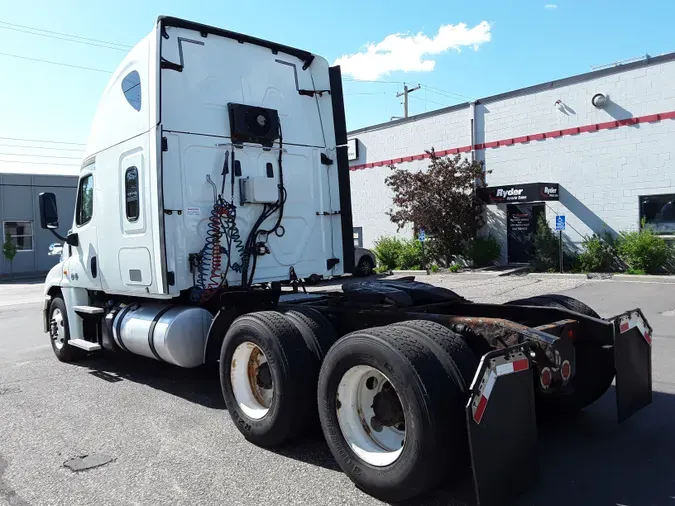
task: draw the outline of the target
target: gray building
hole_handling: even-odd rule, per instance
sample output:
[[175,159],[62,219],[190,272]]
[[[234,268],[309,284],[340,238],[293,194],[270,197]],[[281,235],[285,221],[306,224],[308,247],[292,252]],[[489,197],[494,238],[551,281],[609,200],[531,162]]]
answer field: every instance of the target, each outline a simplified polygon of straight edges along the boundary
[[[10,174],[0,174],[0,221],[2,225],[2,243],[8,233],[13,243],[17,246],[17,253],[11,266],[11,272],[17,276],[22,276],[45,273],[58,262],[59,256],[48,256],[49,245],[55,242],[61,242],[50,232],[40,228],[38,196],[41,192],[51,192],[55,194],[59,205],[59,233],[64,237],[72,224],[74,204],[76,195],[77,176],[53,175]],[[7,278],[10,274],[10,262],[2,255],[0,263],[0,277]]]

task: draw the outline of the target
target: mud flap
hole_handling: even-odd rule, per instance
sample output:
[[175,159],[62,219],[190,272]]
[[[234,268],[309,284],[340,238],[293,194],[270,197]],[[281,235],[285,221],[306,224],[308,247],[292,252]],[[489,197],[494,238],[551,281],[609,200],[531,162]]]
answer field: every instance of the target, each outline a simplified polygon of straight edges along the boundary
[[625,421],[638,411],[652,402],[652,366],[651,359],[652,329],[639,308],[617,316],[613,321],[615,328],[615,342],[614,346],[616,377],[616,388],[618,419],[619,423]]
[[502,505],[507,498],[521,493],[530,488],[538,476],[537,434],[533,377],[528,344],[522,344],[487,353],[482,358],[471,387],[471,395],[465,409],[476,497],[478,506]]

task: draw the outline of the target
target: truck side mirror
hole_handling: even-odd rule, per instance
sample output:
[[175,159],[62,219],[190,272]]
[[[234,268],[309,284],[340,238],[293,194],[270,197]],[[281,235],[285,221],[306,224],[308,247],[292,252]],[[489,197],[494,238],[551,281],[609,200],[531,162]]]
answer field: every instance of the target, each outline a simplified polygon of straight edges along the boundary
[[58,217],[58,212],[56,200],[54,193],[44,192],[39,194],[39,206],[41,225],[42,229],[56,230],[59,226]]

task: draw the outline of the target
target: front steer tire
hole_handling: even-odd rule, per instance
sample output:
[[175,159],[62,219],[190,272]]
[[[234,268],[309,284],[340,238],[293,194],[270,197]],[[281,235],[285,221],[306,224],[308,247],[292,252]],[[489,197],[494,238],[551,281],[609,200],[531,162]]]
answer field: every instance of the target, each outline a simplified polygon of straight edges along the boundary
[[[340,339],[329,351],[322,365],[318,388],[319,415],[324,435],[331,452],[341,468],[356,485],[367,493],[384,501],[397,502],[415,497],[429,491],[466,468],[463,456],[467,447],[464,416],[460,400],[463,395],[455,381],[448,376],[434,349],[422,338],[408,329],[391,325],[354,332]],[[382,373],[396,390],[405,419],[405,437],[400,455],[388,465],[372,465],[359,456],[345,437],[337,411],[351,408],[338,400],[338,387],[344,383],[345,374],[357,366],[369,366]]]
[[[312,357],[298,329],[280,313],[272,311],[262,311],[243,315],[236,319],[226,334],[222,345],[219,364],[221,388],[226,405],[234,424],[247,440],[261,447],[276,447],[301,436],[312,423],[316,423],[315,407],[316,375],[313,371]],[[239,400],[234,394],[232,379],[239,369],[251,378],[249,364],[233,362],[233,355],[240,345],[248,346],[253,345],[262,351],[267,361],[273,392],[266,414],[260,418],[253,418],[246,413],[244,393]]]
[[86,356],[86,352],[80,349],[69,345],[67,342],[70,338],[69,327],[69,323],[66,306],[64,300],[60,297],[55,297],[50,301],[49,312],[49,333],[51,346],[54,353],[59,361],[66,363],[74,362],[80,360]]

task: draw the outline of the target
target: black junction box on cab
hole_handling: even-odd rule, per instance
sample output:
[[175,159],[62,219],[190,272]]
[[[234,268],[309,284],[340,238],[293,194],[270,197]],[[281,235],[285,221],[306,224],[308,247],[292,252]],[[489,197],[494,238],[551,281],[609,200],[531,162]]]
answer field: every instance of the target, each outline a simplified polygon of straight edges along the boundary
[[280,132],[279,125],[279,119],[277,110],[234,103],[228,103],[228,108],[231,131],[231,136],[233,143],[238,143],[249,142],[262,144],[262,145],[270,148],[278,137]]

